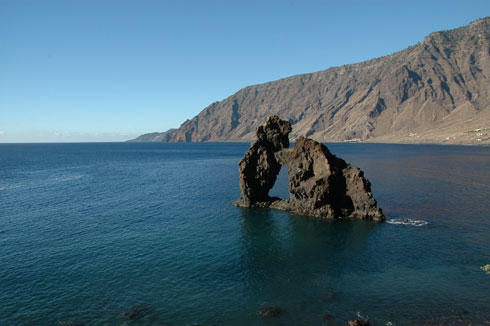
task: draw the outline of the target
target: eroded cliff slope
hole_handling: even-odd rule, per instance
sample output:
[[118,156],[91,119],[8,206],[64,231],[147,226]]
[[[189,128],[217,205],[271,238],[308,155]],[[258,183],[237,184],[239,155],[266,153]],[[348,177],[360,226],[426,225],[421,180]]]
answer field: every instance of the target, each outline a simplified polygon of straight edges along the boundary
[[318,72],[294,76],[276,81],[247,87],[220,102],[213,103],[192,119],[185,122],[177,129],[168,131],[153,139],[164,141],[252,141],[256,129],[267,116],[274,114],[286,119],[293,125],[292,141],[301,135],[323,142],[342,141],[490,144],[490,16],[453,30],[432,33],[420,43],[394,54],[360,63],[332,68]]

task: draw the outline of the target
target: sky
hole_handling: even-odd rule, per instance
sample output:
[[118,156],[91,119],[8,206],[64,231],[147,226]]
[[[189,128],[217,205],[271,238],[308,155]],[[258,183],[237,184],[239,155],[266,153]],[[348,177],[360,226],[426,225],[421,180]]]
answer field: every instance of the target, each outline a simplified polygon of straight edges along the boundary
[[359,0],[317,1],[301,0],[223,1],[89,0],[0,0],[0,143],[17,142],[65,142],[124,141],[145,133],[176,128],[213,102],[222,100],[246,86],[275,80],[293,75],[323,70],[333,66],[359,62],[395,52],[422,41],[431,32],[459,27],[490,14],[490,0],[388,0],[380,1]]

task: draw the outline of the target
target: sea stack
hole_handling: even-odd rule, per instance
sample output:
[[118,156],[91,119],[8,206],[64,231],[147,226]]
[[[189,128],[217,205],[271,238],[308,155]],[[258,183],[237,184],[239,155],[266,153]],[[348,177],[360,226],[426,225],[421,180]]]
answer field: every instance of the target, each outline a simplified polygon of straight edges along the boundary
[[[274,115],[268,117],[265,124],[257,128],[257,139],[247,151],[239,164],[241,197],[232,204],[239,207],[264,207],[292,211],[299,214],[322,218],[354,218],[378,221],[384,221],[385,217],[373,196],[370,183],[359,168],[351,167],[348,163],[332,154],[325,145],[304,137],[298,137],[293,148],[289,148],[289,134],[292,129],[290,123]],[[286,165],[288,171],[289,189],[290,199],[284,199],[269,197],[269,190],[273,187],[282,165]]]

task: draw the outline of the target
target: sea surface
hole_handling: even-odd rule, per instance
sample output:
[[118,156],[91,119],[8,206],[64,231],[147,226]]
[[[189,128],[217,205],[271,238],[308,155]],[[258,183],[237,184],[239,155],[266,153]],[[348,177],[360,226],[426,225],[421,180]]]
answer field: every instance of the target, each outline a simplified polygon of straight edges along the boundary
[[[350,319],[369,319],[372,325],[490,325],[490,276],[480,268],[490,262],[490,147],[369,144],[327,144],[332,152],[364,170],[379,205],[387,216],[387,223],[350,220],[318,220],[281,211],[237,208],[230,204],[239,197],[238,162],[250,144],[238,143],[90,143],[74,144],[0,144],[0,326],[173,325],[343,325]],[[284,167],[271,194],[284,198],[288,196]],[[257,311],[268,306],[277,306],[283,311],[279,318],[263,318]],[[128,320],[127,311],[138,304],[141,309],[135,320]]]

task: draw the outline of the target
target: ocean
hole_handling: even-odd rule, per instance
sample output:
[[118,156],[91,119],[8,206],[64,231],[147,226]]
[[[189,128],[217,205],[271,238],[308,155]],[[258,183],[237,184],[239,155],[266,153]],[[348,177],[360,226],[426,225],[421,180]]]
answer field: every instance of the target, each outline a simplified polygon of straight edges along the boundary
[[[168,325],[343,325],[350,319],[369,319],[371,325],[490,325],[490,275],[480,268],[490,262],[490,147],[327,143],[331,152],[363,170],[371,182],[374,195],[388,219],[385,223],[350,220],[319,220],[276,210],[236,208],[230,204],[240,195],[237,164],[250,145],[243,143],[74,143],[70,144],[0,144],[0,326]],[[284,167],[271,194],[284,198],[288,196],[286,174]],[[262,317],[257,312],[267,306],[280,307],[280,317]]]

